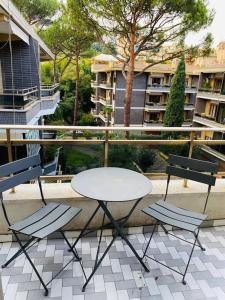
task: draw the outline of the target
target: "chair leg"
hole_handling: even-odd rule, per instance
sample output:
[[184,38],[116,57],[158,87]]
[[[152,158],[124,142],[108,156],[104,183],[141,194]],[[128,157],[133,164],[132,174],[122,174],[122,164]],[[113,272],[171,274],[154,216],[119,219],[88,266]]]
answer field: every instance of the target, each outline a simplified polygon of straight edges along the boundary
[[74,250],[75,248],[75,246],[73,250],[73,248],[71,244],[70,244],[63,231],[64,230],[59,230],[59,231],[63,237],[63,238],[66,242],[68,246],[70,251],[74,254],[74,257],[78,260],[76,261],[80,261],[81,259],[78,255],[76,250]]
[[81,258],[79,256],[75,247],[76,246],[72,246],[66,237],[65,234],[62,229],[58,231],[61,233],[69,248],[70,252],[72,252],[77,261],[79,261],[82,271],[84,275],[85,279],[87,279],[86,276],[83,266],[81,262]]
[[143,254],[142,259],[145,257],[149,246],[154,233],[157,225],[158,225],[158,221],[157,221],[154,226],[150,237],[146,247]]
[[191,253],[190,253],[188,261],[186,266],[185,271],[183,275],[182,282],[185,286],[186,284],[185,278],[190,262],[195,246],[198,239],[199,229],[196,235],[195,233],[195,238],[192,249],[191,248]]
[[197,234],[196,236],[195,232],[194,235],[199,246],[202,251],[205,251],[206,250],[205,247],[203,247],[202,243],[201,243],[199,238]]
[[26,250],[23,246],[22,243],[18,237],[17,233],[14,230],[13,233],[21,249],[30,263],[32,267],[35,272],[41,283],[44,288],[45,292],[45,296],[49,295],[48,294],[48,289],[41,277],[34,264],[30,258]]
[[168,235],[168,231],[163,224],[159,224],[162,228],[166,235],[167,233]]
[[23,253],[23,249],[26,249],[32,242],[33,240],[34,242],[35,238],[32,238],[24,244],[21,249],[18,250],[7,262],[2,265],[2,269],[3,268],[7,267],[10,263]]

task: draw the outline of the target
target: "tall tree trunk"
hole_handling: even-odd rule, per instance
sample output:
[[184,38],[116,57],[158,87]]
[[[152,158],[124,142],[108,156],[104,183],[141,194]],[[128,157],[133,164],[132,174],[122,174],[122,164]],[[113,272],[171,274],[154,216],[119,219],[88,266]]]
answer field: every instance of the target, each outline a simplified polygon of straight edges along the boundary
[[76,124],[77,118],[77,114],[78,108],[80,97],[80,74],[79,57],[79,52],[76,56],[76,88],[74,101],[73,116],[73,126],[77,125]]
[[[130,59],[127,70],[126,85],[125,97],[124,102],[124,126],[129,127],[130,123],[130,111],[131,107],[132,93],[134,76],[134,72],[135,54],[134,50],[135,42],[135,34],[133,31],[130,36]],[[129,132],[126,132],[126,137],[130,136],[129,135]]]
[[54,55],[53,66],[53,80],[55,85],[57,82],[57,78],[56,75],[57,77],[56,72],[56,63],[57,55]]

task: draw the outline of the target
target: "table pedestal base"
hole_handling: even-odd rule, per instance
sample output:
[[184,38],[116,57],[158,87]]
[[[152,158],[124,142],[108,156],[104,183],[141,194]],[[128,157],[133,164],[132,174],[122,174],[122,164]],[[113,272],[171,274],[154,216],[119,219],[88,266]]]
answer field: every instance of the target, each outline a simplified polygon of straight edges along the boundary
[[[88,278],[87,279],[82,289],[83,293],[85,290],[87,285],[93,276],[100,265],[102,261],[110,249],[114,242],[117,237],[119,236],[124,240],[140,263],[146,272],[149,272],[149,270],[130,242],[127,237],[123,232],[123,228],[127,223],[134,210],[138,204],[142,199],[143,198],[139,198],[135,203],[128,214],[124,217],[118,220],[115,220],[112,215],[107,206],[107,202],[99,201],[98,200],[98,205],[94,212],[80,233],[78,237],[74,243],[72,247],[75,247],[80,238],[84,237],[86,235],[90,232],[92,232],[93,231],[85,232],[100,208],[102,208],[103,212],[104,212],[102,222],[102,224],[100,228],[100,233],[98,246],[97,251],[94,268],[93,268],[92,272]],[[102,240],[102,234],[104,229],[109,227],[110,225],[115,229],[115,233],[112,239],[112,240],[107,247],[105,251],[99,259],[101,242]],[[105,225],[105,218],[106,216],[109,220],[111,222]]]

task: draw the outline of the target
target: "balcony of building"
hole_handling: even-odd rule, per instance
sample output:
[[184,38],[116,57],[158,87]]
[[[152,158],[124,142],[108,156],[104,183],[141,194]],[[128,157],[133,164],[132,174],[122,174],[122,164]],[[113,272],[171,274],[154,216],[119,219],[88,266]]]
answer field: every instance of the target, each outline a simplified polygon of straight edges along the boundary
[[220,102],[225,102],[225,95],[221,94],[220,91],[217,90],[207,89],[200,88],[198,91],[197,95],[197,99],[198,98],[209,100],[212,100]]
[[0,94],[0,124],[35,124],[40,117],[46,115],[54,113],[55,110],[60,100],[60,93],[58,90],[58,85],[51,86],[44,86],[41,89],[41,98],[38,87],[34,87],[25,89],[5,90]]
[[41,88],[41,109],[46,111],[49,110],[54,112],[57,106],[60,101],[60,94],[59,87],[59,83],[51,85],[42,85]]
[[110,98],[111,97],[105,96],[106,97],[102,96],[99,96],[99,101],[102,105],[107,106],[112,106],[112,102]]
[[97,117],[98,113],[97,109],[96,108],[92,108],[91,110],[91,114],[95,117]]
[[223,129],[225,127],[224,124],[222,124],[216,121],[215,117],[206,116],[205,113],[198,114],[198,113],[194,116],[193,121],[194,123],[203,125],[207,127],[217,127]]
[[[162,85],[155,83],[156,84],[148,85],[146,91],[148,93],[169,93],[170,91],[170,85]],[[196,86],[186,86],[185,91],[186,94],[193,94],[197,93],[197,89]]]
[[91,87],[93,88],[97,88],[98,84],[96,80],[91,80]]
[[110,90],[114,89],[113,88],[112,83],[111,82],[102,80],[102,81],[99,82],[99,87],[103,89]]
[[91,102],[95,103],[95,104],[99,102],[99,97],[96,96],[98,95],[92,94],[91,97]]
[[[208,204],[207,212],[208,217],[204,224],[199,236],[206,250],[202,252],[199,248],[195,249],[186,278],[187,284],[183,286],[179,275],[147,258],[145,262],[150,269],[149,273],[145,272],[139,265],[136,258],[122,239],[117,239],[104,259],[100,268],[83,293],[82,286],[85,280],[79,264],[75,261],[56,277],[51,284],[48,298],[44,297],[42,288],[27,259],[23,254],[2,271],[1,277],[4,296],[4,300],[68,299],[72,300],[79,299],[85,300],[102,299],[122,300],[147,299],[184,299],[188,300],[199,299],[225,299],[225,274],[224,270],[225,260],[225,209],[224,196],[225,192],[224,173],[220,172],[215,185],[212,189]],[[165,145],[190,145],[217,144],[222,141],[193,138],[188,133],[197,132],[205,132],[208,128],[173,128],[157,127],[152,128],[134,127],[106,127],[26,126],[1,126],[1,131],[8,130],[10,140],[0,139],[0,145],[8,147],[10,153],[11,147],[22,143],[53,144],[77,146],[90,145],[102,145],[105,167],[107,164],[109,147],[116,144]],[[82,213],[77,219],[66,226],[66,235],[70,242],[74,242],[78,234],[96,207],[96,203],[78,194],[72,190],[70,182],[73,175],[64,174],[55,176],[42,176],[44,196],[47,202],[52,201],[82,208]],[[143,251],[152,230],[153,220],[146,217],[141,213],[141,209],[161,198],[166,188],[166,178],[165,174],[142,173],[153,182],[153,192],[147,195],[136,209],[125,230],[129,240],[140,255]],[[57,271],[72,258],[72,254],[67,251],[66,244],[57,236],[53,236],[49,239],[44,239],[37,245],[29,249],[29,254],[46,282],[56,275]],[[175,240],[174,236],[166,234],[159,229],[153,238],[150,253],[157,259],[174,267],[180,271],[184,270],[191,248],[181,240]],[[17,186],[14,191],[4,192],[5,204],[10,210],[13,216],[13,222],[21,219],[38,209],[41,205],[37,182],[32,182]],[[201,211],[207,187],[189,180],[186,188],[182,180],[172,177],[171,184],[168,194],[169,200],[178,205],[197,212]],[[99,139],[71,138],[60,136],[53,140],[19,140],[10,134],[16,130],[35,130],[60,132],[64,131],[70,133],[75,130],[108,133]],[[99,238],[99,231],[94,231],[91,236],[84,237],[77,245],[77,250],[82,259],[85,271],[89,274],[93,267]],[[174,140],[133,139],[126,140],[122,137],[114,139],[108,134],[114,132],[123,133],[128,130],[135,133],[148,132],[178,131],[186,134],[185,138]],[[2,216],[0,220],[0,260],[2,264],[17,251],[18,247],[11,235]],[[118,220],[129,210],[130,204],[115,204],[108,206]],[[102,239],[104,250],[108,246],[115,234],[110,228],[104,231]],[[186,238],[191,242],[192,234],[167,227],[182,238]],[[97,229],[101,224],[103,215],[99,214],[89,229]],[[217,132],[219,128],[210,128],[210,130]]]
[[[166,103],[160,103],[148,102],[146,103],[145,104],[145,111],[165,111],[166,109]],[[184,110],[187,111],[193,111],[195,109],[193,104],[189,103],[188,103],[184,105]]]
[[36,86],[34,87],[23,89],[3,89],[2,93],[1,91],[0,93],[0,109],[14,109],[23,110],[29,106],[32,103],[38,99],[38,87]]

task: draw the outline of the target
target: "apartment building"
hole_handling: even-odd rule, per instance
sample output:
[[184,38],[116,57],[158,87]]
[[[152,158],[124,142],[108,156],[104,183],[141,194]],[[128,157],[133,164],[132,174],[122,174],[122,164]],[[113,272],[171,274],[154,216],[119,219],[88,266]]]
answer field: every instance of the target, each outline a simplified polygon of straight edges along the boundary
[[[40,70],[40,64],[42,61],[51,60],[55,57],[53,54],[32,28],[26,21],[11,1],[5,0],[1,0],[0,3],[0,124],[25,124],[30,125],[43,124],[43,118],[47,115],[53,114],[60,100],[60,94],[57,84],[46,86],[41,85]],[[31,155],[38,152],[41,148],[37,145],[28,145],[26,146],[16,147],[17,157]],[[21,130],[15,132],[14,136],[21,139],[26,136],[26,138],[39,138],[40,134],[39,131],[25,131]],[[1,161],[6,156],[6,152],[4,148],[1,149]],[[1,137],[5,136],[5,131],[0,132]]]
[[[134,78],[132,97],[130,121],[131,126],[149,126],[162,125],[172,78],[176,69],[175,65],[160,64],[147,70],[143,73]],[[95,106],[92,110],[92,114],[96,117],[100,125],[106,125],[109,120],[110,125],[123,126],[124,106],[125,80],[122,71],[122,64],[110,55],[101,54],[94,58],[92,66],[92,70],[96,75],[96,80],[91,83],[94,91],[91,100]],[[196,95],[197,91],[199,74],[198,70],[194,70],[188,65],[186,73],[185,105],[184,112],[184,126],[191,126],[194,112]],[[135,65],[135,75],[143,69],[145,65],[142,61],[137,61]],[[111,107],[110,115],[108,112],[104,107]]]
[[[225,65],[220,65],[220,66],[208,68],[204,70],[201,73],[199,77],[199,87],[196,99],[195,115],[193,121],[193,126],[204,127],[217,127],[225,129]],[[213,139],[224,140],[225,138],[223,131],[215,133],[209,131],[201,134],[201,138],[206,139]],[[225,146],[218,146],[213,148],[224,154],[225,154]],[[212,152],[208,147],[204,147],[205,151]]]

